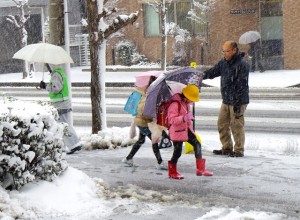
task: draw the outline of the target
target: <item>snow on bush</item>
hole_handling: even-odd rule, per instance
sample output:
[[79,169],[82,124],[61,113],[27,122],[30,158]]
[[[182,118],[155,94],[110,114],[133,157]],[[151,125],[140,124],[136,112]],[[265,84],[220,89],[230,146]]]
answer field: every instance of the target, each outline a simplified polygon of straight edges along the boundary
[[61,174],[67,167],[67,163],[63,157],[62,150],[64,146],[63,140],[63,136],[67,128],[66,124],[57,123],[58,114],[55,108],[46,104],[33,102],[24,102],[11,98],[3,97],[0,101],[1,108],[0,109],[0,183],[3,188],[18,189],[27,183],[37,179],[51,181],[57,176]]
[[119,128],[121,127],[111,127],[113,128],[108,128],[98,132],[97,134],[87,134],[82,136],[81,138],[81,142],[85,149],[89,150],[98,149],[115,149],[119,147],[126,147],[134,144],[137,140],[137,138],[131,139],[129,136],[129,127]]
[[139,53],[136,46],[135,46],[133,42],[127,40],[123,40],[116,44],[117,60],[123,65],[127,66],[136,65],[142,65],[149,64],[149,62],[148,58],[144,55]]

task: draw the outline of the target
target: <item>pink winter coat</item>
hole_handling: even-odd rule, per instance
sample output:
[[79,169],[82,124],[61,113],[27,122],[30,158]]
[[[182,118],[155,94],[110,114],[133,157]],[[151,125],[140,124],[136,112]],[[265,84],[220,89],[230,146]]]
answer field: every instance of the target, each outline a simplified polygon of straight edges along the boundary
[[[171,100],[175,100],[179,101],[177,102],[172,102],[168,109],[168,121],[170,125],[169,132],[170,137],[172,141],[187,141],[188,139],[188,128],[195,134],[194,129],[193,131],[192,121],[184,121],[184,117],[190,110],[190,104],[188,104],[184,99],[183,100],[179,94],[176,94],[172,96]],[[178,104],[178,102],[179,102],[180,103],[181,107],[179,109]]]

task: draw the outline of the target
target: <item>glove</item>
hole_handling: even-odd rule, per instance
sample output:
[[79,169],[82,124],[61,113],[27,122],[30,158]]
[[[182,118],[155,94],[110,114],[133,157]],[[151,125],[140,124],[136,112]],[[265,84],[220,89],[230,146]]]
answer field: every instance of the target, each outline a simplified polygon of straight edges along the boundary
[[43,81],[41,81],[39,87],[42,89],[46,89],[46,83]]
[[233,106],[233,110],[235,114],[240,114],[241,112],[241,105],[238,103],[237,103]]
[[189,113],[184,116],[184,121],[190,121],[194,119],[193,114],[191,113]]

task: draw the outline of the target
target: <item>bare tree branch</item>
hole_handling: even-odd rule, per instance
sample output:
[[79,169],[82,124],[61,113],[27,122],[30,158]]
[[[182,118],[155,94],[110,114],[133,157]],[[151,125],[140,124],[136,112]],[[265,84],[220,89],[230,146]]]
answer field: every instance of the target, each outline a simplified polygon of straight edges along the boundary
[[100,31],[99,33],[100,39],[105,39],[112,34],[116,32],[122,28],[129,24],[133,24],[138,18],[139,14],[140,14],[141,10],[131,14],[125,19],[120,16],[119,16],[115,19],[114,20],[112,24],[110,24],[108,28],[103,32]]
[[107,10],[106,8],[101,12],[103,13],[99,14],[98,19],[101,20],[99,19],[107,17],[116,12],[118,11],[116,10],[118,9],[114,8],[110,10]]
[[11,23],[15,25],[15,27],[20,28],[21,28],[20,24],[18,22],[15,17],[16,16],[9,15],[7,17],[6,15],[6,20]]

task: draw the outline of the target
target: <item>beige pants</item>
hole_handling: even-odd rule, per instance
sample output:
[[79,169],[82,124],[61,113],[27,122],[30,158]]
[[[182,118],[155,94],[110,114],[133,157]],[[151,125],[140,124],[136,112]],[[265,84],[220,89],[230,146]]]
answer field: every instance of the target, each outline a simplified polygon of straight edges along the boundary
[[[244,125],[244,114],[247,107],[247,105],[242,105],[241,108],[241,113],[238,115],[235,114],[233,110],[233,106],[232,105],[222,104],[220,110],[218,118],[218,128],[220,140],[222,144],[222,149],[225,150],[233,150],[236,152],[240,153],[244,153],[245,136]],[[233,143],[231,135],[233,136],[234,144],[235,144],[233,149]]]

